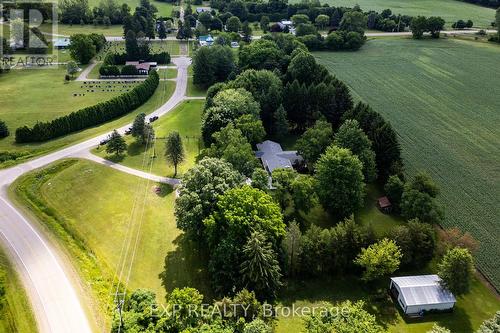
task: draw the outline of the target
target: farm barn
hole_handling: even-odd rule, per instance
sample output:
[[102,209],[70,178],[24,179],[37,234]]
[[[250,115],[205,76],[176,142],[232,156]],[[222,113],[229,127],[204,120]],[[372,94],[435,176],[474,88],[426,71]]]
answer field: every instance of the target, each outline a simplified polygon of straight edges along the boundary
[[397,277],[391,278],[390,287],[390,291],[401,307],[405,314],[412,316],[415,315],[422,315],[426,312],[431,311],[451,311],[456,303],[456,299],[452,293],[446,290],[439,284],[440,278],[436,275],[422,275],[420,276],[413,276]]

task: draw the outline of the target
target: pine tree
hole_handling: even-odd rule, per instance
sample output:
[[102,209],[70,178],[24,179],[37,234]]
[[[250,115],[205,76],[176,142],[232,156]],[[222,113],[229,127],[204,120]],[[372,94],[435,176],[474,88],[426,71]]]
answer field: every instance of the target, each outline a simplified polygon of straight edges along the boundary
[[131,135],[135,138],[136,138],[137,142],[142,143],[144,142],[144,138],[145,118],[146,117],[145,113],[140,113],[142,114],[137,115],[133,123],[131,131]]
[[287,135],[289,130],[289,126],[286,113],[284,108],[281,104],[274,114],[274,127],[274,134],[278,139],[282,139],[283,138]]
[[165,28],[166,23],[163,21],[161,21],[159,27],[158,33],[160,40],[163,40],[167,38],[167,34],[166,27]]
[[4,138],[9,136],[10,134],[9,130],[5,122],[0,120],[0,138]]
[[127,145],[125,141],[121,135],[115,130],[114,130],[111,135],[110,139],[107,144],[106,147],[106,151],[109,155],[113,153],[118,156],[122,154],[127,149]]
[[251,285],[259,296],[266,296],[266,298],[271,299],[275,297],[277,289],[281,286],[281,274],[279,265],[276,254],[269,243],[267,243],[265,237],[259,232],[255,231],[251,235],[247,242],[243,248],[243,252],[244,260],[241,265],[241,273],[243,276],[243,280],[247,285]]
[[179,164],[185,160],[185,154],[183,145],[181,137],[177,131],[175,131],[170,133],[167,137],[165,145],[165,156],[168,162],[174,166],[174,179],[177,175],[177,169]]
[[138,60],[139,58],[139,47],[137,42],[137,38],[135,32],[131,30],[129,30],[126,35],[125,40],[126,51],[128,59],[133,60]]

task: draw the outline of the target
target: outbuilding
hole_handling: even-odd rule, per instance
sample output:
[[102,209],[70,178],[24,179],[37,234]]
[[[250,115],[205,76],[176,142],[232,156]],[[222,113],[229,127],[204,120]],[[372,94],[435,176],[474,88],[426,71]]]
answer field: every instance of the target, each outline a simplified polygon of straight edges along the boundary
[[401,307],[405,314],[412,316],[422,316],[427,312],[448,312],[453,310],[456,300],[453,294],[441,286],[439,276],[435,275],[421,275],[419,276],[408,276],[391,278],[390,287],[391,294]]

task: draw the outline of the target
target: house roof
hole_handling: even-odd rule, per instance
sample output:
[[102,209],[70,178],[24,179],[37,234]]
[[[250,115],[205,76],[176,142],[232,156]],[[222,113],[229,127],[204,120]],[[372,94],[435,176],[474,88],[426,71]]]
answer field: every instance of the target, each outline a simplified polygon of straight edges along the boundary
[[417,305],[452,303],[456,302],[454,295],[450,292],[443,288],[440,284],[441,279],[436,275],[423,275],[419,276],[415,276],[395,277],[391,279],[399,288],[406,305],[408,306]]
[[213,37],[210,35],[202,35],[204,36],[199,36],[199,40],[200,42],[202,41],[206,41],[204,42],[210,43],[214,41]]
[[281,145],[273,141],[267,140],[257,145],[258,151],[256,152],[256,156],[261,159],[268,172],[272,173],[274,169],[283,168],[292,168],[292,160],[296,160],[301,158],[296,151],[283,151]]
[[70,39],[68,38],[60,38],[54,41],[54,47],[68,47],[70,44]]
[[391,206],[391,204],[389,200],[386,196],[385,196],[378,198],[378,203],[381,208],[386,208]]

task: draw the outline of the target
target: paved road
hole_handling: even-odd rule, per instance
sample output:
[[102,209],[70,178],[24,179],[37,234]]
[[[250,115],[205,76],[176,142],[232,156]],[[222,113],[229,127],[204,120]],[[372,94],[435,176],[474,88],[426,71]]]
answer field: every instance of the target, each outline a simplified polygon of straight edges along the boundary
[[[80,157],[94,147],[110,133],[99,136],[5,170],[0,170],[0,244],[5,246],[9,255],[20,273],[22,281],[27,291],[40,332],[45,333],[86,333],[91,332],[91,327],[85,313],[72,281],[69,277],[69,268],[64,266],[60,256],[53,245],[48,241],[44,235],[36,230],[37,222],[30,222],[27,216],[10,202],[7,194],[8,186],[16,179],[23,174],[61,159],[74,156]],[[172,60],[178,67],[178,73],[176,89],[171,97],[166,103],[149,115],[159,117],[169,112],[184,99],[187,86],[187,68],[190,63],[190,59],[186,57],[179,57]],[[131,125],[129,124],[117,130],[122,133]],[[112,166],[123,171],[130,171],[121,167]],[[128,172],[141,176],[135,172]]]

